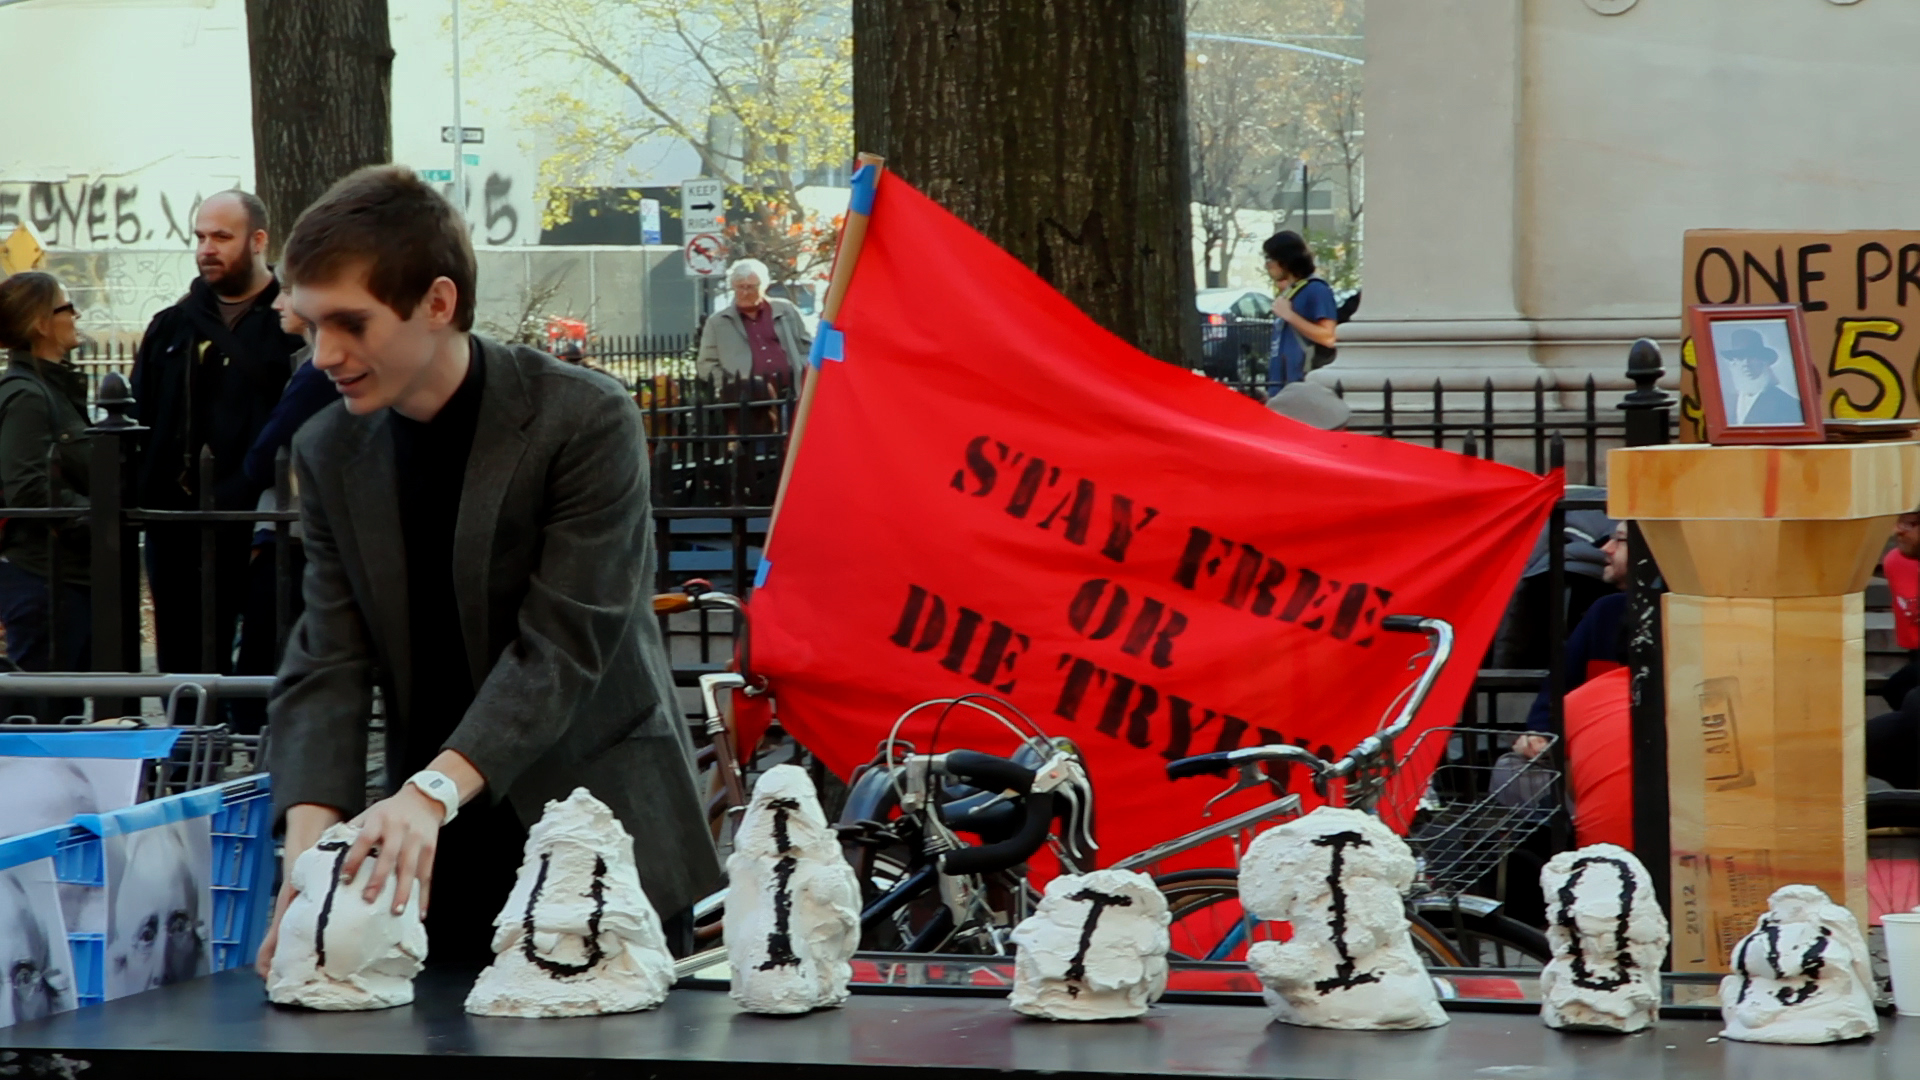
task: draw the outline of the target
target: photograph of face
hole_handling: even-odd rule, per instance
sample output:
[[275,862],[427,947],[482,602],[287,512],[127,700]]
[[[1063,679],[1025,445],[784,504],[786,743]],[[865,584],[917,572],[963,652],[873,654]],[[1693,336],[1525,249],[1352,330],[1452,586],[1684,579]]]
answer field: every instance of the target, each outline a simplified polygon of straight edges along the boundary
[[210,818],[200,817],[105,839],[108,901],[105,997],[110,1000],[210,973],[211,863]]
[[0,835],[15,835],[69,822],[75,814],[102,813],[133,805],[144,761],[138,759],[88,758],[0,757],[0,824]]
[[1714,322],[1712,328],[1713,346],[1726,424],[1733,427],[1795,425],[1802,423],[1803,415],[1786,318]]
[[74,1009],[77,1003],[72,961],[51,859],[42,859],[0,871],[0,1028]]

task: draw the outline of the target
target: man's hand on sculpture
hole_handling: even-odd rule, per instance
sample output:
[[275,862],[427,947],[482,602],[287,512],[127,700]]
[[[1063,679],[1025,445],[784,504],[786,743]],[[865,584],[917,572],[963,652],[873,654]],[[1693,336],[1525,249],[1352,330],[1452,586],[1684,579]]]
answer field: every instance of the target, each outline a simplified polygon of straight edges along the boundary
[[410,784],[404,785],[398,793],[373,805],[351,822],[362,830],[341,867],[342,880],[353,881],[363,860],[377,850],[375,869],[363,893],[368,903],[376,900],[390,875],[398,875],[393,901],[393,914],[402,913],[416,883],[419,889],[419,908],[423,918],[428,912],[433,862],[445,810],[439,802]]
[[267,977],[277,948],[279,930],[284,914],[297,892],[292,886],[294,864],[298,857],[314,845],[324,830],[343,819],[341,813],[332,807],[313,804],[298,804],[289,808],[286,814],[286,830],[284,843],[283,886],[278,895],[273,913],[256,958],[256,969],[263,979]]
[[268,977],[277,947],[280,926],[285,913],[297,893],[289,879],[279,890],[272,915],[256,956],[256,972],[264,979]]
[[[364,859],[377,848],[376,866],[363,895],[369,903],[378,897],[390,874],[398,874],[392,909],[396,916],[403,911],[416,882],[420,888],[419,909],[422,919],[427,915],[432,871],[439,831],[447,816],[444,805],[409,782],[394,795],[371,806],[351,822],[362,830],[342,865],[343,880],[353,881]],[[454,750],[442,750],[427,767],[452,779],[462,805],[479,795],[487,785],[484,777],[465,756]]]

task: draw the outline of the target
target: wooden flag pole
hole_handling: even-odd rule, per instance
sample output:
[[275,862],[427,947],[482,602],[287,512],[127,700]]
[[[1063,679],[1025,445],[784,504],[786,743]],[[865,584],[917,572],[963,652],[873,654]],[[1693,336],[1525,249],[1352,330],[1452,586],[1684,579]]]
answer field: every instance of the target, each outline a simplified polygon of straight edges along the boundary
[[[826,326],[836,321],[862,248],[869,221],[869,214],[850,205],[839,240],[829,286],[822,307],[822,326]],[[824,363],[822,369],[805,376],[774,502],[763,550],[770,548],[770,544],[803,438],[820,377],[824,372]],[[883,156],[862,152],[857,155],[856,168],[872,166],[875,171],[873,183],[876,190],[886,161]]]

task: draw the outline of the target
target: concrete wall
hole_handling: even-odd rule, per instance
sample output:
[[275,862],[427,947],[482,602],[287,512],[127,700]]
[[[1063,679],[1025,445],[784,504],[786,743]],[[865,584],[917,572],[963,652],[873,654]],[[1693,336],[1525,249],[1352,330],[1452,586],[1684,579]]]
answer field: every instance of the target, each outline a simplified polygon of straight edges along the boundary
[[1368,210],[1365,308],[1344,331],[1338,370],[1350,387],[1385,378],[1521,388],[1540,378],[1570,389],[1591,373],[1618,385],[1628,343],[1649,335],[1669,346],[1669,371],[1678,369],[1682,232],[1690,228],[1800,229],[1914,227],[1920,220],[1910,178],[1920,171],[1920,144],[1905,136],[1914,49],[1920,45],[1920,4],[1869,0],[1849,5],[1820,0],[1642,0],[1623,14],[1605,17],[1578,0],[1372,0],[1368,9]]

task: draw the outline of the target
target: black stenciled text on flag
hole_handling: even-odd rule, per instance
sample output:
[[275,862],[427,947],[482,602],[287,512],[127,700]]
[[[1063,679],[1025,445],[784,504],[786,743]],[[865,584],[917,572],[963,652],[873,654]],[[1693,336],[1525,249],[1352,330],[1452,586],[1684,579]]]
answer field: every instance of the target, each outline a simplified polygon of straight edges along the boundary
[[[899,648],[937,658],[938,665],[991,691],[1010,695],[1037,664],[1061,679],[1050,712],[1073,723],[1091,721],[1095,732],[1170,760],[1252,744],[1311,744],[1167,690],[1095,659],[1064,650],[1049,658],[1030,656],[1033,639],[1016,624],[947,598],[920,584],[909,582],[890,642]],[[1393,592],[1364,582],[1343,582],[1308,567],[1288,567],[1259,547],[1187,525],[1179,560],[1164,570],[1168,591],[1160,596],[1108,576],[1089,577],[1075,591],[1064,614],[1067,625],[1089,642],[1105,645],[1153,670],[1172,670],[1193,615],[1181,603],[1210,600],[1242,616],[1291,624],[1366,649]],[[968,441],[947,486],[1112,564],[1125,565],[1143,531],[1178,528],[1157,509],[984,434]],[[1315,752],[1332,757],[1332,747],[1322,745]]]

